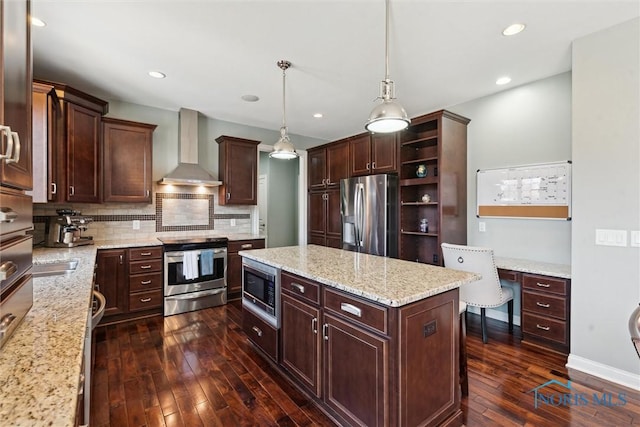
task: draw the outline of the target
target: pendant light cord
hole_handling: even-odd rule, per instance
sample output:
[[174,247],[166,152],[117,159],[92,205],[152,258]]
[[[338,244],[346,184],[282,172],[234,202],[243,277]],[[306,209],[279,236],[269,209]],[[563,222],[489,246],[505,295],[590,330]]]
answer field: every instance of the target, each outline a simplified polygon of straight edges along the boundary
[[286,68],[283,68],[282,73],[283,71],[283,74],[282,95],[283,103],[282,102],[283,110],[283,116],[282,127],[286,129],[286,117],[285,98],[285,80]]
[[385,0],[385,14],[386,18],[385,23],[385,81],[387,82],[390,80],[389,75],[389,20],[390,4],[390,0]]

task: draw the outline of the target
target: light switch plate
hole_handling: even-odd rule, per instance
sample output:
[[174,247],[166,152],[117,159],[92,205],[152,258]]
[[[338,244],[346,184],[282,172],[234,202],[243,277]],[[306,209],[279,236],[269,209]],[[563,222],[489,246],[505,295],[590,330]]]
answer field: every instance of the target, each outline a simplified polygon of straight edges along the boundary
[[627,230],[598,229],[596,228],[595,241],[596,245],[608,246],[612,246],[627,247]]
[[230,220],[230,226],[235,227],[236,225],[236,220],[237,219],[233,218],[231,219]]
[[133,230],[139,230],[140,228],[140,220],[133,220],[132,223]]
[[635,247],[640,247],[640,231],[636,230],[633,230],[629,233],[631,233],[630,240],[630,246]]
[[479,232],[486,232],[486,222],[480,221],[479,224]]

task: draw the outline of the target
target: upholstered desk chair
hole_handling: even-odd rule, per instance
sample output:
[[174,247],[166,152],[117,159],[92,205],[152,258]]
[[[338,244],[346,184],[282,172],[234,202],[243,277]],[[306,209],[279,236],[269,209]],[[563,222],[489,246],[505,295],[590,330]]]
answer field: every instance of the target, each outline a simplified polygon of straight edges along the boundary
[[462,396],[468,396],[468,383],[467,364],[466,341],[466,312],[467,304],[463,301],[459,301],[460,332],[459,337],[459,355],[460,383]]
[[513,292],[511,288],[501,286],[494,260],[493,250],[489,248],[467,246],[442,243],[442,248],[445,267],[457,270],[472,272],[480,275],[482,279],[460,286],[460,300],[465,302],[469,306],[479,307],[481,311],[481,322],[483,343],[488,343],[485,308],[498,307],[508,303],[508,311],[509,331],[513,332]]

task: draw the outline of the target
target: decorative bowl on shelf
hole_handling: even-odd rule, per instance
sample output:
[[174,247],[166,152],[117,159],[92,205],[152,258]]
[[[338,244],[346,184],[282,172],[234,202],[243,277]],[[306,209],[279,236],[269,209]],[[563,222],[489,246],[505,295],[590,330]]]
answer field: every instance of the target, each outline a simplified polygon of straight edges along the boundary
[[416,176],[420,178],[427,176],[427,169],[426,165],[422,164],[421,164],[417,166],[416,171]]
[[424,194],[421,199],[423,203],[429,203],[431,200],[431,198],[429,194]]

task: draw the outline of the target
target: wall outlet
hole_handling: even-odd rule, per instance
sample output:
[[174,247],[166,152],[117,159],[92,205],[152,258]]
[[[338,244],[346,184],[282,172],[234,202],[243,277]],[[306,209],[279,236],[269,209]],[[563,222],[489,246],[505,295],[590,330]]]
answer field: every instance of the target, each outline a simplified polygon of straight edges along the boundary
[[232,218],[231,220],[230,218],[230,226],[235,227],[236,225],[236,219]]
[[140,228],[140,220],[133,220],[132,222],[133,230],[139,230]]
[[608,246],[612,246],[627,247],[627,230],[596,229],[595,242],[596,245]]
[[486,223],[482,221],[480,222],[479,223],[479,232],[486,232]]

